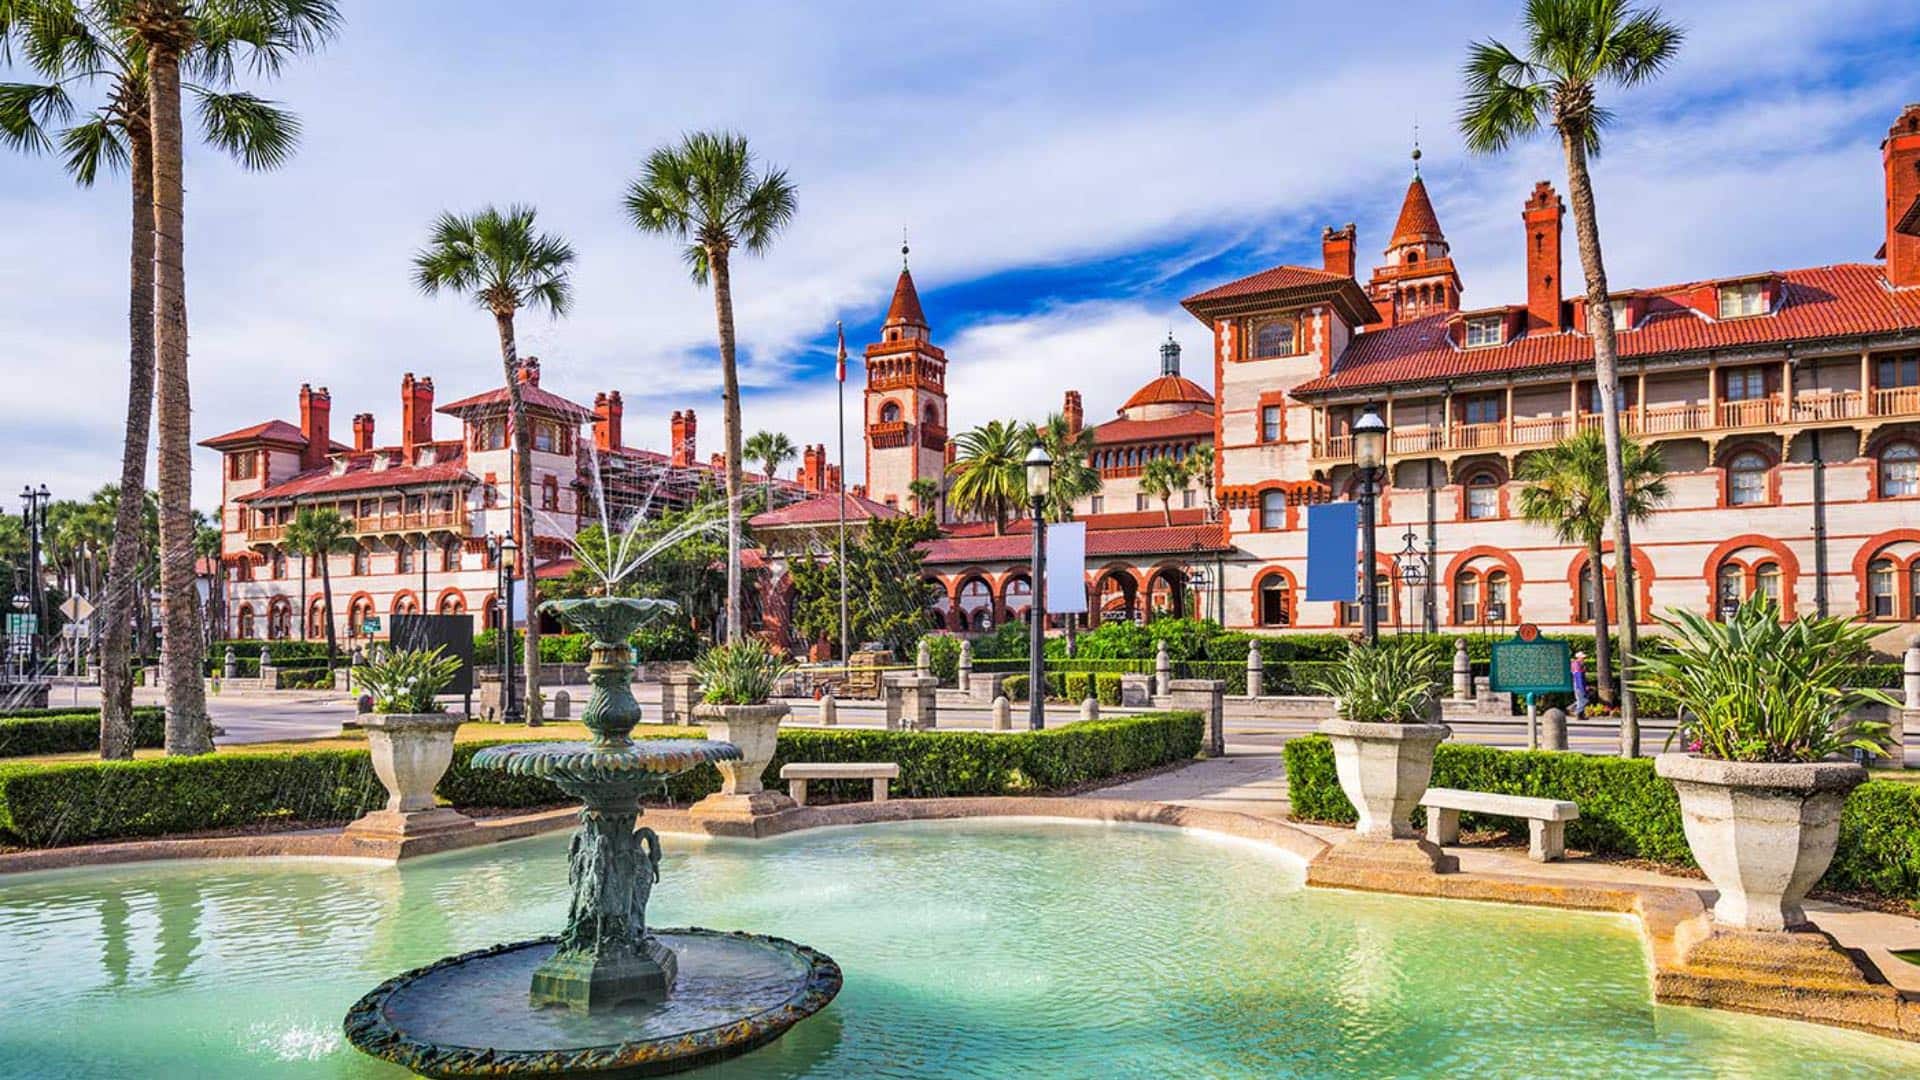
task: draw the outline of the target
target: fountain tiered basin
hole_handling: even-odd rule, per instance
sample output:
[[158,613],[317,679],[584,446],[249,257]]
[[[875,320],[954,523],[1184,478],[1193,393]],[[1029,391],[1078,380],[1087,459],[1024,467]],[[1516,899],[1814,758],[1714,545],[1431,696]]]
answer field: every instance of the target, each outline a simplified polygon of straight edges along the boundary
[[740,760],[741,750],[728,742],[689,739],[631,740],[641,710],[631,693],[630,633],[675,607],[670,602],[619,598],[554,601],[546,607],[593,637],[589,677],[594,687],[581,717],[594,740],[489,746],[474,755],[473,766],[544,779],[581,801],[580,826],[569,845],[570,902],[566,925],[560,934],[468,952],[391,978],[361,999],[346,1016],[346,1035],[358,1049],[431,1077],[568,1076],[617,1077],[658,1075],[708,1063],[764,1045],[825,1006],[839,992],[842,974],[830,958],[801,944],[763,935],[702,929],[651,930],[645,908],[659,877],[660,844],[653,830],[638,826],[641,794],[661,780],[704,764]]

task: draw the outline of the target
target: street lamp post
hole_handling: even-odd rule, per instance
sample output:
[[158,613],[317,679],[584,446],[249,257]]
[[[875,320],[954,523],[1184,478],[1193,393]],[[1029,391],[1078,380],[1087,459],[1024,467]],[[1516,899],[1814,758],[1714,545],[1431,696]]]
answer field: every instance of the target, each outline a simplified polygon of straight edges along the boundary
[[513,640],[514,612],[513,586],[517,546],[511,536],[491,538],[488,548],[496,564],[498,587],[503,615],[499,641],[503,694],[502,721],[506,723],[520,723],[521,714],[514,681],[513,661],[515,649]]
[[1369,406],[1352,428],[1355,463],[1360,475],[1361,564],[1363,632],[1365,644],[1377,644],[1379,622],[1378,597],[1376,583],[1375,503],[1377,498],[1376,478],[1385,461],[1388,428],[1373,406]]
[[30,485],[24,486],[21,496],[23,501],[22,517],[29,537],[29,577],[27,594],[30,598],[33,630],[29,637],[29,672],[38,670],[40,634],[45,624],[44,591],[40,562],[41,540],[51,496],[46,484],[41,484],[37,491]]
[[1046,692],[1044,677],[1046,556],[1044,510],[1051,483],[1052,463],[1044,448],[1036,443],[1025,457],[1024,466],[1033,530],[1033,592],[1030,608],[1029,725],[1032,730],[1043,730]]

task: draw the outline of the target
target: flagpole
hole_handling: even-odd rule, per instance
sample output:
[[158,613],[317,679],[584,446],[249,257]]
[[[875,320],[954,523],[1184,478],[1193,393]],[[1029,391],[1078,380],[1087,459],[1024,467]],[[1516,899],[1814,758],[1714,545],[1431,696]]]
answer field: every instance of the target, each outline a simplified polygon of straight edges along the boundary
[[850,637],[847,574],[846,452],[844,390],[847,358],[843,324],[837,321],[838,341],[837,369],[838,426],[839,460],[840,465],[838,511],[839,617],[840,658],[843,666],[850,664],[849,641]]

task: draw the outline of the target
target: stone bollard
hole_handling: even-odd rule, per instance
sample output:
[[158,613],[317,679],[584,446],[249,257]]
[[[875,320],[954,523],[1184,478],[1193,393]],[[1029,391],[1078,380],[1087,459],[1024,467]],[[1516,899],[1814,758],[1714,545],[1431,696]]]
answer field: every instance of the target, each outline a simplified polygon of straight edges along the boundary
[[1166,642],[1163,640],[1158,643],[1156,650],[1154,692],[1156,696],[1163,696],[1170,693],[1171,675],[1171,664],[1167,649]]
[[232,646],[228,646],[224,653],[222,669],[223,678],[229,680],[236,678],[238,673],[238,663],[236,651]]
[[697,674],[688,669],[667,672],[662,679],[661,723],[671,725],[692,724],[692,713],[697,700],[699,686]]
[[570,718],[571,700],[570,692],[564,690],[560,690],[554,693],[552,718],[558,720],[566,720]]
[[1546,750],[1563,751],[1568,750],[1567,733],[1567,713],[1563,710],[1555,706],[1547,710],[1542,717],[1541,748]]
[[1264,676],[1263,667],[1264,661],[1257,642],[1250,642],[1246,663],[1246,698],[1251,699],[1258,698],[1262,692]]
[[973,657],[973,647],[970,640],[962,642],[958,661],[957,674],[957,689],[963,693],[971,693],[972,687]]
[[818,722],[823,726],[837,726],[837,703],[835,698],[830,692],[820,698],[818,703],[819,713]]
[[[274,665],[269,649],[265,645],[260,649],[258,658],[260,687],[266,690],[277,689],[277,671]],[[164,664],[160,672],[164,681]]]
[[903,676],[895,681],[900,701],[900,726],[906,730],[918,731],[935,729],[937,725],[937,679],[930,675]]
[[1008,698],[1004,696],[996,697],[992,704],[992,721],[994,729],[1004,731],[1011,730],[1011,704]]
[[1204,747],[1207,756],[1222,756],[1225,752],[1224,727],[1224,710],[1225,684],[1224,680],[1180,679],[1169,682],[1170,708],[1176,711],[1198,711],[1206,721]]
[[923,677],[931,674],[931,652],[929,640],[924,637],[919,641],[916,652],[915,674]]
[[1465,640],[1457,638],[1452,669],[1453,697],[1461,701],[1473,697],[1472,671]]
[[1909,710],[1920,710],[1920,636],[1916,636],[1904,652],[1903,675],[1903,694],[1905,707]]
[[1082,700],[1080,711],[1080,719],[1085,722],[1100,719],[1099,703],[1095,697],[1090,696]]

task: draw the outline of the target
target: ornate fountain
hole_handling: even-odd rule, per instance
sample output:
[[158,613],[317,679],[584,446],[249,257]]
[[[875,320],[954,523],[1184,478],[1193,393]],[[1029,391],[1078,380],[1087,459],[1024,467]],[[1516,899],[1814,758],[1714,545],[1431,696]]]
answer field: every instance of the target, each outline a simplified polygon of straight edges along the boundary
[[546,779],[583,804],[569,854],[570,903],[565,929],[557,935],[460,954],[387,980],[355,1004],[346,1017],[346,1035],[358,1049],[428,1076],[644,1076],[706,1064],[766,1044],[831,1001],[841,986],[841,972],[830,958],[802,945],[769,936],[693,929],[650,930],[645,907],[659,876],[660,845],[652,829],[636,828],[642,791],[697,765],[741,758],[731,743],[707,740],[630,738],[641,711],[630,689],[629,635],[675,606],[669,601],[598,597],[549,602],[546,609],[592,637],[589,677],[593,687],[581,720],[594,737],[587,743],[533,743],[484,748],[473,756],[473,766]]

